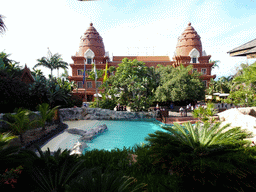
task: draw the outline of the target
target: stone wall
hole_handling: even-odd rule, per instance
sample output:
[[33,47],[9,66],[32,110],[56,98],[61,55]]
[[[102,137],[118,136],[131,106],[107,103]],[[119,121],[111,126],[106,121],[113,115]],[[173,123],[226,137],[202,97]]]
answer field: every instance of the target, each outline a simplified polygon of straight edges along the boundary
[[[131,120],[148,119],[155,118],[154,112],[138,112],[120,111],[116,111],[107,109],[95,108],[75,107],[77,108],[65,108],[59,109],[59,113],[58,111],[60,122],[72,120]],[[0,129],[5,123],[0,121]],[[3,119],[4,114],[0,114],[0,120]],[[35,114],[39,114],[38,112],[34,112]],[[32,120],[34,115],[32,115]]]
[[122,120],[141,119],[148,119],[155,118],[155,116],[153,112],[138,112],[120,111],[116,111],[107,109],[95,108],[87,108],[84,107],[80,108],[70,108],[60,109],[59,111],[60,121],[77,120]]

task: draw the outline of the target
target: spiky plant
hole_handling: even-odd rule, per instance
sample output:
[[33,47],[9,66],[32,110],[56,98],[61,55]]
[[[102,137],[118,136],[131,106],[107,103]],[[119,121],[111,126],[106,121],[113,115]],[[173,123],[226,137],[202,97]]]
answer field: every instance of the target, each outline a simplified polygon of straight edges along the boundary
[[[150,134],[146,139],[151,145],[150,155],[155,158],[155,162],[152,164],[160,164],[165,174],[170,173],[180,177],[181,181],[192,182],[195,188],[214,186],[217,187],[217,183],[223,180],[225,187],[230,187],[231,185],[230,181],[236,180],[236,188],[240,188],[247,185],[253,187],[251,183],[253,176],[256,172],[256,169],[247,162],[256,163],[252,155],[244,155],[250,143],[250,142],[243,139],[250,135],[242,130],[238,127],[230,129],[228,124],[220,128],[220,123],[211,124],[209,123],[200,124],[198,123],[193,126],[191,123],[187,123],[182,126],[177,124],[171,127],[163,127],[167,132],[156,131],[154,134]],[[246,177],[251,177],[247,182]]]
[[42,127],[42,131],[46,130],[45,125],[46,127],[46,122],[49,121],[51,121],[53,119],[56,109],[57,111],[58,106],[55,107],[51,109],[49,108],[49,104],[45,103],[42,104],[38,106],[38,110],[40,114],[40,118],[39,121]]
[[10,115],[14,122],[3,121],[10,125],[14,132],[19,134],[20,135],[20,139],[22,146],[24,143],[23,136],[24,132],[30,128],[36,123],[39,121],[37,120],[30,120],[29,115],[32,113],[28,110],[19,108],[16,113]]

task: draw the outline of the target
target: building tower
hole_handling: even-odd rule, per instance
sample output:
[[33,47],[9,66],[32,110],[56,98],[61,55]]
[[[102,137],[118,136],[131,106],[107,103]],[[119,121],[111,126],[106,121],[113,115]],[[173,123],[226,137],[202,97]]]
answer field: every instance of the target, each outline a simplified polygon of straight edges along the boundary
[[98,80],[95,85],[95,80],[86,80],[86,84],[83,84],[83,77],[84,63],[86,67],[86,71],[91,71],[93,66],[90,64],[95,64],[98,70],[103,69],[105,68],[105,64],[109,59],[107,55],[106,57],[105,50],[103,40],[102,38],[94,27],[92,23],[90,23],[90,26],[83,35],[82,35],[80,39],[79,50],[76,54],[76,55],[71,57],[74,62],[75,63],[69,65],[72,69],[72,76],[68,76],[70,81],[74,81],[77,85],[77,90],[74,90],[73,93],[85,99],[85,87],[86,89],[86,99],[87,101],[91,101],[93,100],[93,96],[96,92],[96,86],[100,87],[102,82],[102,78],[98,79]]
[[202,73],[203,75],[202,77],[205,84],[207,87],[211,78],[215,78],[217,76],[215,75],[211,75],[211,67],[212,67],[214,63],[209,63],[209,59],[211,58],[211,55],[206,55],[205,51],[202,50],[202,45],[200,36],[199,36],[195,30],[191,25],[189,22],[187,27],[178,39],[175,55],[173,59],[175,62],[174,66],[178,66],[181,64],[185,65],[183,66],[193,65],[193,69],[195,72],[195,70]]

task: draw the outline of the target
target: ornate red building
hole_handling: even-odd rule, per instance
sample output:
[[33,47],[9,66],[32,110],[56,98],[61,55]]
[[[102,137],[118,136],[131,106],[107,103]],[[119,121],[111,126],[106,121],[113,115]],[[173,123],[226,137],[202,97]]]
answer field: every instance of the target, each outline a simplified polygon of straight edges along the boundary
[[207,87],[211,78],[215,78],[217,75],[211,75],[211,69],[214,63],[209,63],[210,55],[206,55],[205,51],[202,51],[202,45],[200,37],[190,23],[179,38],[178,37],[178,42],[176,47],[176,51],[172,62],[169,56],[113,56],[113,60],[111,62],[109,59],[108,53],[105,52],[104,44],[102,38],[94,27],[91,22],[90,26],[81,38],[80,42],[79,49],[75,56],[72,56],[74,63],[70,65],[72,69],[72,74],[69,78],[70,81],[74,81],[77,83],[78,89],[74,90],[74,94],[81,95],[84,99],[85,91],[84,86],[86,86],[87,101],[93,100],[93,96],[96,92],[96,85],[98,88],[101,84],[103,79],[98,79],[95,86],[95,81],[91,80],[86,81],[85,85],[83,85],[83,75],[82,71],[84,68],[84,62],[87,70],[92,70],[92,63],[95,63],[97,69],[105,69],[106,63],[107,61],[109,67],[113,66],[117,67],[119,63],[121,63],[123,58],[127,58],[131,60],[136,59],[145,63],[145,65],[149,67],[153,66],[155,67],[159,64],[166,66],[171,65],[175,67],[183,64],[184,66],[193,65],[193,70],[197,70],[197,71],[202,73],[202,78]]

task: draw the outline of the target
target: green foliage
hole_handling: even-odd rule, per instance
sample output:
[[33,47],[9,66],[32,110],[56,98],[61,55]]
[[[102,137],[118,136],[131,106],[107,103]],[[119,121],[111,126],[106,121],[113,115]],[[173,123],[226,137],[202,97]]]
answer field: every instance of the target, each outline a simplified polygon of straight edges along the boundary
[[157,88],[155,93],[155,97],[158,101],[162,102],[169,101],[173,101],[196,100],[200,100],[204,99],[205,91],[204,93],[205,88],[201,79],[199,78],[200,74],[198,73],[190,73],[191,69],[192,71],[192,66],[185,67],[181,65],[175,68],[171,66],[166,66],[166,67],[159,65],[159,68],[156,69],[158,74],[159,74],[160,80],[160,84]]
[[241,64],[242,68],[237,73],[234,78],[232,82],[233,84],[232,89],[228,98],[227,102],[231,103],[231,102],[237,105],[242,105],[253,106],[256,104],[255,100],[256,84],[256,62],[251,65],[249,66],[250,65]]
[[121,96],[117,100],[118,103],[131,107],[132,110],[136,111],[140,111],[147,110],[150,106],[154,100],[154,96],[153,93],[157,86],[157,82],[153,66],[150,68],[146,67],[144,63],[136,60],[131,61],[126,58],[124,58],[117,68],[114,76],[110,76],[102,86],[107,87],[105,90],[106,95],[111,95],[112,99],[117,95]]
[[126,176],[121,172],[123,171],[114,171],[110,169],[105,170],[104,172],[99,168],[93,168],[83,174],[81,178],[68,187],[68,192],[74,191],[78,192],[82,191],[95,192],[104,192],[115,191],[126,192],[145,191],[146,184],[142,183],[140,184],[136,184],[136,179],[132,177]]
[[6,148],[12,139],[17,138],[17,136],[14,136],[9,133],[3,133],[1,134],[0,135],[0,150]]
[[29,115],[31,112],[28,110],[19,108],[16,114],[12,114],[11,117],[13,118],[14,122],[10,122],[6,121],[5,122],[10,125],[11,129],[16,133],[20,135],[20,139],[22,146],[24,143],[22,135],[24,132],[32,127],[34,123],[38,122],[38,120],[30,120]]
[[49,103],[51,107],[53,107],[59,105],[64,106],[68,104],[71,97],[72,85],[73,84],[68,81],[63,79],[57,78],[48,79],[40,77],[36,77],[34,83],[30,85],[29,90],[31,98],[35,98],[34,99],[37,104],[48,103]]
[[78,155],[69,155],[70,151],[68,150],[61,151],[60,149],[52,153],[51,153],[49,149],[43,153],[39,147],[36,147],[39,153],[39,157],[35,152],[23,151],[23,153],[27,158],[29,162],[25,163],[24,167],[31,173],[28,179],[30,181],[35,181],[35,186],[37,190],[42,191],[64,191],[66,185],[70,183],[71,181],[76,179],[86,170],[83,166],[83,161],[78,159]]
[[8,54],[3,51],[1,52],[0,53],[0,75],[3,76],[7,76],[13,78],[17,77],[16,78],[18,79],[21,75],[22,73],[21,66],[19,66],[19,63],[13,60],[10,60],[8,57],[11,55],[9,54]]
[[[96,68],[97,78],[96,80],[97,80],[103,77],[104,71],[105,70],[97,70]],[[87,79],[94,80],[95,82],[95,73],[93,70],[89,72],[89,77],[88,75]],[[96,64],[93,64],[93,68],[94,66]]]
[[93,108],[97,108],[108,109],[113,110],[117,104],[117,102],[113,99],[106,98],[104,99],[95,99],[90,106]]
[[[151,148],[150,154],[155,158],[156,164],[160,164],[168,170],[174,175],[178,177],[181,183],[180,188],[181,189],[185,190],[184,185],[186,183],[191,183],[193,187],[189,191],[195,191],[201,188],[205,189],[216,188],[226,188],[233,187],[241,191],[241,187],[255,187],[251,184],[255,176],[255,167],[249,172],[246,164],[250,161],[255,161],[253,156],[245,156],[238,158],[241,155],[245,153],[248,148],[243,146],[248,146],[251,142],[244,140],[248,135],[239,128],[234,128],[228,129],[228,124],[220,129],[220,123],[212,124],[206,123],[202,125],[198,123],[194,126],[188,122],[182,126],[175,123],[173,127],[162,126],[167,132],[156,131],[154,134],[149,134],[149,137],[145,139],[150,142]],[[246,173],[250,177],[248,186],[243,182],[246,182]],[[236,184],[231,184],[231,181],[236,180]]]
[[221,77],[217,80],[215,80],[211,79],[209,85],[209,86],[206,91],[207,94],[212,95],[214,93],[229,93],[232,87],[232,82],[233,76],[223,77],[225,76]]
[[207,104],[206,108],[205,108],[201,106],[193,110],[192,114],[194,118],[199,118],[201,121],[206,122],[210,120],[210,123],[212,123],[213,119],[209,117],[213,117],[216,113],[217,115],[217,110],[215,108],[213,103],[207,103]]
[[59,106],[57,106],[51,109],[49,108],[49,104],[45,103],[42,104],[38,106],[38,110],[40,115],[39,120],[41,127],[42,125],[42,130],[46,130],[45,125],[46,125],[46,121],[47,122],[53,121],[52,120],[55,114],[55,112]]
[[63,61],[60,54],[57,53],[53,55],[50,51],[49,49],[48,51],[48,55],[47,57],[43,57],[39,59],[37,59],[38,63],[33,67],[35,68],[39,66],[43,66],[51,70],[51,78],[53,77],[52,75],[52,71],[55,69],[59,70],[58,69],[60,68],[67,69],[68,63]]

